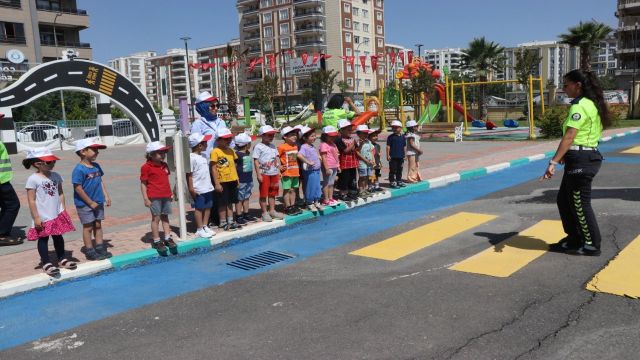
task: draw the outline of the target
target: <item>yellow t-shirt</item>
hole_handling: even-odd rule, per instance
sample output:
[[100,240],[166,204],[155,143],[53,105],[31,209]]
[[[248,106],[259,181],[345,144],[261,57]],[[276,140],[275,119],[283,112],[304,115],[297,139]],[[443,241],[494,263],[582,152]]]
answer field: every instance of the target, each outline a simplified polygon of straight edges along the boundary
[[574,100],[570,109],[569,114],[563,124],[563,134],[566,133],[567,128],[569,127],[577,129],[577,134],[572,144],[590,147],[597,147],[602,134],[603,128],[598,110],[594,102],[588,98],[582,97]]
[[224,150],[217,147],[211,151],[211,161],[215,164],[218,174],[220,183],[238,181],[238,176],[235,164],[235,160],[237,159],[237,155],[235,153],[232,149],[228,148]]

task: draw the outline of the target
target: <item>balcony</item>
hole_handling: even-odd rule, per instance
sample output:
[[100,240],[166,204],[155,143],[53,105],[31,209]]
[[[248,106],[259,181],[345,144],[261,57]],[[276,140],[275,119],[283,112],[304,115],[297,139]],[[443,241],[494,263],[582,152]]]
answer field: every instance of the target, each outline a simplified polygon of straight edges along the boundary
[[635,15],[640,14],[640,0],[620,0],[622,1],[618,1],[618,12],[622,15],[624,16],[629,15]]
[[312,25],[310,26],[300,26],[296,27],[295,32],[295,34],[309,33],[316,32],[324,31],[325,30],[323,26],[316,25]]
[[258,3],[258,0],[238,0],[237,2],[237,6],[242,6],[254,4]]
[[261,52],[261,48],[259,47],[255,48],[250,48],[248,49],[248,53],[249,55],[256,54],[260,54]]
[[36,6],[37,10],[42,11],[47,11],[56,13],[69,14],[74,15],[87,16],[88,15],[86,10],[78,9],[74,7],[66,8],[62,8],[50,5],[39,4],[37,1]]
[[26,38],[24,37],[8,37],[4,35],[0,35],[0,43],[7,44],[26,44]]
[[[74,28],[85,29],[89,27],[89,17],[84,10],[78,10],[74,12],[70,8],[68,12],[62,12],[62,15],[56,17],[57,11],[45,10],[38,10],[38,23],[42,25],[54,25],[54,20],[58,27],[63,28]],[[79,13],[84,11],[84,14]]]
[[324,11],[316,9],[317,10],[300,11],[296,11],[294,15],[294,20],[299,20],[311,18],[316,17],[324,17]]
[[248,36],[244,38],[245,42],[248,41],[258,40],[260,39],[260,35],[259,33],[257,34],[248,35]]
[[293,3],[296,7],[297,8],[301,8],[305,6],[320,6],[325,4],[325,0],[294,0]]
[[6,0],[1,2],[0,3],[0,7],[10,8],[19,9],[21,8],[21,0]]
[[244,15],[257,14],[259,10],[259,7],[255,6],[254,7],[250,7],[242,11],[243,16]]
[[260,24],[259,20],[257,21],[245,22],[243,26],[243,29],[248,29],[256,27],[258,27]]

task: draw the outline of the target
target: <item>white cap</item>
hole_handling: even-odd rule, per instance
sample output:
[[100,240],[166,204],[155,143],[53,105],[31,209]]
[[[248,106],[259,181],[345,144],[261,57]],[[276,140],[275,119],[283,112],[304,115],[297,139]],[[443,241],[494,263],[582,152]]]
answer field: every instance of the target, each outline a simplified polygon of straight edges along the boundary
[[89,138],[85,139],[83,139],[76,141],[75,146],[75,152],[85,149],[85,148],[104,149],[106,148],[106,145],[101,144],[95,141],[95,139]]
[[302,131],[306,126],[302,125],[303,124],[299,124],[295,126],[294,125],[293,129],[296,130]]
[[38,159],[43,161],[47,161],[60,160],[60,158],[59,158],[53,154],[49,148],[45,147],[42,147],[38,148],[34,148],[28,151],[27,154],[26,159]]
[[360,124],[362,125],[358,125],[356,129],[356,132],[360,132],[369,133],[371,132],[366,124]]
[[224,138],[222,139],[229,138],[233,138],[234,136],[228,128],[222,128],[217,130],[217,138]]
[[273,134],[277,133],[277,129],[276,131],[272,126],[268,125],[264,125],[259,128],[259,130],[258,135],[261,136],[265,134]]
[[335,127],[331,126],[326,126],[322,129],[324,134],[331,136],[337,136],[338,134],[337,130]]
[[234,140],[237,146],[244,146],[248,144],[252,141],[250,136],[247,134],[243,132],[235,136]]
[[301,131],[301,135],[304,135],[310,132],[315,130],[314,128],[307,126],[302,126]]
[[406,127],[413,127],[418,125],[416,121],[414,120],[410,120],[406,122]]
[[337,124],[339,129],[346,128],[344,127],[351,126],[351,122],[345,119],[340,119]]
[[394,127],[402,127],[402,123],[398,120],[394,120],[391,122],[391,126]]
[[157,151],[165,151],[171,148],[170,146],[166,146],[164,145],[159,141],[155,141],[147,144],[146,149],[146,153],[151,153]]
[[370,134],[375,133],[381,132],[381,129],[379,128],[371,128],[370,130]]
[[212,139],[213,136],[210,134],[204,135],[196,132],[191,134],[188,139],[190,147],[191,148],[193,148],[202,142],[206,142]]
[[196,103],[205,102],[209,102],[218,101],[218,98],[214,97],[210,92],[206,91],[204,91],[199,94],[196,99]]
[[287,126],[282,129],[281,128],[280,134],[283,136],[285,136],[295,130],[293,127]]

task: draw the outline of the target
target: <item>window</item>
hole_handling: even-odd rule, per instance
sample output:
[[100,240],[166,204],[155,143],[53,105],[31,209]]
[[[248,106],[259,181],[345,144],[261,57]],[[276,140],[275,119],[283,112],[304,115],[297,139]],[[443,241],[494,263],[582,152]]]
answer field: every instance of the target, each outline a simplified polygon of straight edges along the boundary
[[345,42],[347,43],[351,43],[352,41],[352,37],[351,33],[345,33]]
[[362,9],[362,16],[366,18],[368,17],[368,10],[364,9]]
[[351,10],[351,8],[349,3],[344,3],[344,5],[343,9],[345,13],[349,13]]
[[370,87],[371,85],[371,80],[369,79],[365,79],[365,85],[366,87]]
[[282,49],[286,49],[291,47],[290,42],[290,38],[288,37],[283,37],[285,38],[280,38],[280,48]]
[[282,9],[284,10],[279,10],[279,20],[283,21],[284,20],[288,20],[289,18],[289,10],[287,9]]
[[359,14],[359,8],[354,7],[353,6],[352,11],[353,16],[358,16]]
[[352,68],[351,64],[347,63],[346,66],[347,72],[353,72],[353,68]]
[[283,86],[283,91],[287,92],[292,90],[292,80],[287,80],[282,84]]
[[346,51],[346,56],[352,56],[353,54],[353,50],[351,48],[347,48]]
[[[37,9],[43,10],[56,11],[60,10],[61,7],[60,0],[38,0],[36,1]],[[0,1],[0,3],[5,2],[9,2],[7,1]]]
[[376,33],[382,35],[383,33],[383,27],[381,25],[377,25],[376,28]]
[[363,31],[368,33],[369,31],[369,24],[363,24],[363,28],[362,26]]
[[360,30],[360,23],[355,21],[353,23],[353,29],[356,30]]
[[272,13],[268,12],[270,13],[264,13],[263,16],[263,23],[272,23]]
[[378,21],[382,21],[383,18],[382,13],[383,12],[377,11],[376,14],[376,18]]
[[285,24],[280,24],[280,35],[288,35],[290,32],[290,28],[289,23],[283,23]]
[[264,27],[264,37],[273,37],[273,28],[270,26],[266,27]]
[[379,7],[383,7],[383,5],[382,0],[376,0],[376,6]]
[[363,41],[365,45],[369,45],[370,40],[371,39],[367,37],[363,37]]
[[358,36],[354,36],[354,43],[358,44],[359,42],[360,44],[360,37]]
[[281,5],[289,3],[289,0],[277,0],[276,3],[277,5]]
[[382,66],[378,66],[378,73],[379,75],[383,75],[384,73],[384,67]]
[[345,19],[345,28],[351,28],[351,20],[349,19]]
[[261,8],[270,7],[274,4],[273,3],[272,0],[261,0],[260,5]]
[[351,88],[353,85],[353,78],[347,78],[347,83]]
[[273,49],[273,41],[271,40],[266,40],[268,41],[264,41],[264,50],[265,52],[274,50]]
[[24,31],[24,27],[22,23],[4,22],[0,22],[0,43],[14,43],[25,44],[26,40]]
[[377,40],[377,46],[380,48],[384,47],[384,43],[383,39],[379,38]]

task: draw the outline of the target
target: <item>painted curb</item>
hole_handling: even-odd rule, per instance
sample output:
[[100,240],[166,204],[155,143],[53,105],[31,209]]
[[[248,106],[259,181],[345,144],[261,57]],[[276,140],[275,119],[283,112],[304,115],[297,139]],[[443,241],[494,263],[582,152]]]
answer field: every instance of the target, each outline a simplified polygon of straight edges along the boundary
[[[209,239],[201,238],[178,242],[178,254],[183,254],[196,249],[209,248],[216,248],[264,232],[344,211],[353,208],[389,199],[444,186],[453,183],[483,176],[495,172],[551,157],[555,154],[554,150],[480,168],[467,170],[431,179],[415,184],[409,184],[404,188],[392,189],[376,194],[371,198],[363,199],[347,204],[342,203],[335,207],[326,207],[324,211],[315,213],[307,211],[295,216],[286,216],[284,220],[277,220],[267,223],[258,223],[248,228],[229,233],[219,234]],[[78,269],[72,271],[62,269],[60,278],[54,279],[42,273],[0,283],[0,298],[6,297],[54,284],[63,281],[92,275],[112,268],[117,269],[161,256],[152,248],[131,253],[113,256],[111,259],[79,264]],[[640,128],[602,138],[599,142],[605,142],[618,138],[638,133]]]

